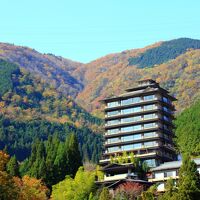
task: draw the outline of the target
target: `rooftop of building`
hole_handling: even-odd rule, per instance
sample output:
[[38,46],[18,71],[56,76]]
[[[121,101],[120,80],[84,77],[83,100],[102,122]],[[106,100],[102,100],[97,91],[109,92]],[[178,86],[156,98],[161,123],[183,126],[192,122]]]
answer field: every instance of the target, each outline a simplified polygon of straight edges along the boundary
[[[165,162],[157,167],[151,169],[152,172],[157,171],[161,171],[171,169],[176,169],[180,168],[180,167],[182,164],[182,160],[177,161]],[[200,166],[200,158],[195,158],[197,159],[193,159],[194,161],[197,165],[198,166]]]
[[103,99],[102,102],[106,102],[106,101],[124,98],[128,97],[135,96],[145,93],[154,92],[159,91],[159,90],[166,94],[171,100],[177,100],[174,97],[169,95],[169,91],[168,91],[163,88],[161,88],[157,82],[151,79],[144,79],[146,80],[142,80],[138,81],[138,86],[129,88],[125,90],[126,92],[121,94],[117,96],[114,96]]

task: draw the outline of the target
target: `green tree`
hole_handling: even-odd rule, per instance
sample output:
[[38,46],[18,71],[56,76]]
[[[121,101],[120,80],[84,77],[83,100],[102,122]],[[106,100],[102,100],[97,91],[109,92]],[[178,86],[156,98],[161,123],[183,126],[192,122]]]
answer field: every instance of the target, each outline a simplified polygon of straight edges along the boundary
[[18,162],[15,155],[14,156],[10,158],[9,162],[7,164],[7,172],[12,176],[19,176],[19,167]]
[[96,171],[85,171],[83,167],[80,167],[76,174],[74,179],[69,176],[67,176],[64,180],[53,186],[52,191],[52,198],[56,200],[58,199],[61,200],[86,200],[92,197],[96,190],[95,181]]
[[157,190],[157,185],[154,185],[150,187],[147,191],[143,191],[141,195],[141,196],[138,197],[138,200],[154,200],[155,198],[155,194]]
[[161,200],[167,200],[172,199],[176,191],[176,189],[174,185],[174,180],[171,178],[167,180],[165,187],[165,192],[162,196],[161,194],[158,199]]
[[74,134],[70,134],[67,138],[66,140],[66,144],[65,149],[66,147],[65,153],[66,151],[66,157],[68,164],[67,163],[68,167],[68,171],[69,175],[70,175],[74,176],[76,173],[78,169],[82,164],[81,157],[79,149],[79,146],[77,138]]
[[108,188],[104,187],[101,192],[99,198],[99,200],[111,200],[112,198],[111,194],[109,192]]
[[179,177],[178,186],[178,191],[175,195],[176,199],[187,200],[197,200],[200,196],[200,179],[196,163],[192,160],[191,159],[189,155],[184,155],[183,162],[181,167],[179,171]]

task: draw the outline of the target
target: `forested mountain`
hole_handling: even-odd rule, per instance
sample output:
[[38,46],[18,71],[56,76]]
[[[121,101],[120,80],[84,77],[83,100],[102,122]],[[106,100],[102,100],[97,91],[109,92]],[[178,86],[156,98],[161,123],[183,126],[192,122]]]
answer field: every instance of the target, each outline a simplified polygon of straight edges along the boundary
[[52,54],[42,54],[33,49],[26,47],[17,46],[5,43],[0,43],[0,58],[2,58],[13,63],[14,63],[32,73],[36,73],[36,74],[41,76],[43,79],[52,84],[60,91],[67,95],[76,96],[78,92],[80,92],[83,88],[82,83],[77,79],[71,75],[78,67],[82,65],[81,63],[70,61],[72,60],[61,58],[63,57],[55,56]]
[[96,163],[101,153],[101,136],[93,132],[97,133],[102,121],[92,116],[79,106],[69,97],[64,96],[64,95],[56,90],[54,86],[48,84],[38,76],[34,76],[25,70],[20,68],[16,65],[0,59],[0,81],[1,85],[0,90],[0,150],[7,146],[8,151],[11,155],[15,154],[18,160],[24,160],[30,153],[31,145],[34,139],[38,138],[43,140],[47,140],[48,136],[57,134],[60,139],[64,140],[67,135],[71,133],[76,134],[79,140],[81,152],[83,159],[93,160]]
[[[102,106],[99,102],[101,99],[112,95],[113,94],[118,94],[128,87],[134,86],[137,80],[145,78],[152,78],[159,82],[174,95],[180,100],[177,103],[177,110],[180,111],[191,104],[200,95],[198,90],[199,84],[198,77],[200,40],[197,40],[186,38],[175,39],[175,40],[160,42],[143,48],[124,51],[120,53],[111,54],[86,64],[75,62],[50,54],[41,54],[34,50],[29,48],[0,43],[0,57],[15,63],[30,72],[42,77],[42,79],[47,81],[54,85],[57,90],[65,94],[76,98],[76,102],[77,102],[88,111],[98,116],[102,116]],[[188,89],[192,86],[192,90]]]
[[[103,107],[99,101],[103,98],[118,94],[128,88],[136,85],[138,80],[148,78],[154,79],[171,92],[178,100],[176,104],[177,113],[192,105],[194,101],[199,99],[200,95],[200,78],[200,41],[187,38],[182,38],[158,43],[141,49],[126,50],[120,53],[111,54],[86,64],[82,64],[49,54],[41,54],[33,49],[0,43],[0,57],[13,63],[19,64],[20,68],[15,68],[14,65],[5,68],[1,68],[1,73],[7,75],[0,77],[1,84],[0,89],[1,99],[0,106],[3,117],[2,121],[12,119],[11,126],[18,127],[15,123],[22,123],[20,126],[26,125],[22,125],[24,120],[34,123],[32,120],[40,120],[40,124],[50,123],[55,124],[52,126],[63,126],[66,122],[68,126],[77,127],[81,127],[85,126],[94,131],[98,132],[100,121],[87,113],[84,109],[91,113],[101,117],[103,116]],[[32,129],[33,125],[28,123],[23,132],[27,132],[27,130]],[[4,61],[1,61],[5,67],[8,64]],[[43,127],[40,132],[44,133]],[[82,105],[83,109],[77,105]],[[12,141],[10,146],[13,147]],[[61,135],[64,132],[60,131]]]
[[[148,56],[147,52],[151,50],[153,53],[153,49],[161,48],[163,43],[158,43],[157,46],[151,47],[145,49],[135,50],[135,54],[136,55],[129,55],[133,52],[126,51],[120,54],[112,55],[100,59],[88,64],[87,66],[86,78],[88,79],[88,83],[85,87],[83,91],[79,93],[77,97],[77,101],[82,105],[89,111],[99,116],[102,114],[102,106],[99,102],[99,100],[109,96],[116,95],[124,91],[125,89],[136,85],[138,80],[147,78],[151,78],[157,81],[164,87],[170,91],[172,95],[176,96],[178,100],[176,103],[176,108],[178,112],[189,106],[195,99],[199,97],[200,93],[199,87],[200,87],[199,77],[200,69],[200,49],[189,49],[184,53],[173,59],[161,64],[150,67],[145,68],[141,68],[137,65],[130,66],[129,61],[133,56],[137,57],[142,54]],[[174,41],[176,43],[185,41],[187,45],[189,40],[189,39],[182,39]],[[158,51],[156,55],[159,59],[160,54]],[[167,55],[167,51],[163,53]],[[199,41],[196,42],[199,44]],[[186,46],[183,48],[186,49]],[[151,56],[148,58],[151,59]]]

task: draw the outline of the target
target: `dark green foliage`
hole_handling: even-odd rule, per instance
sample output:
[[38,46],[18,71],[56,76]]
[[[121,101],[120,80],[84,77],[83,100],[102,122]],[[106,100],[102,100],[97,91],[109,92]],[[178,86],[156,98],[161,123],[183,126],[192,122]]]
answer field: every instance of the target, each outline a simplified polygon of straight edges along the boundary
[[180,169],[179,173],[178,190],[178,194],[174,196],[179,197],[176,199],[189,200],[195,200],[199,198],[200,196],[200,178],[199,174],[197,170],[197,166],[195,162],[191,160],[189,156],[187,154],[183,159],[183,163]]
[[178,115],[176,120],[175,121],[176,128],[175,130],[176,138],[176,142],[181,153],[186,153],[186,152],[195,156],[199,156],[200,154],[200,107],[200,101],[197,102],[189,108],[184,110],[180,115]]
[[79,145],[75,135],[71,134],[67,137],[65,142],[60,141],[57,136],[52,137],[50,136],[46,142],[37,140],[33,143],[32,148],[31,155],[21,166],[21,170],[22,175],[28,174],[29,175],[36,178],[41,179],[48,185],[46,186],[51,186],[55,184],[64,179],[66,175],[71,175],[69,176],[74,177],[78,169],[82,164],[79,149]]
[[[67,135],[72,132],[78,137],[78,142],[80,146],[81,155],[84,160],[92,160],[93,162],[97,162],[101,153],[101,136],[94,134],[100,126],[101,121],[88,113],[80,107],[69,97],[64,96],[55,90],[55,88],[44,81],[39,77],[32,76],[31,74],[6,61],[0,60],[0,119],[0,149],[7,147],[8,153],[16,156],[19,161],[22,161],[30,155],[31,145],[36,138],[44,140],[47,140],[48,136],[57,134],[60,140],[64,141]],[[42,163],[40,167],[43,168]]]
[[200,49],[200,40],[196,40],[187,38],[181,38],[179,39],[172,40],[165,42],[163,42],[160,46],[146,50],[145,52],[141,54],[137,57],[133,57],[129,59],[129,65],[136,65],[140,68],[150,67],[152,66],[161,64],[168,61],[169,60],[174,59],[178,56],[184,53],[189,49]]
[[1,59],[0,60],[0,97],[6,92],[10,90],[12,90],[13,87],[12,76],[13,73],[19,73],[19,68],[14,64],[9,63]]
[[171,178],[167,180],[165,187],[165,193],[159,196],[158,200],[167,200],[172,199],[173,195],[174,197],[175,192],[177,192],[177,188],[175,186],[174,180]]
[[12,156],[7,164],[7,172],[12,176],[19,176],[19,167],[18,162],[15,155],[14,157],[13,155],[13,158]]
[[49,135],[58,135],[59,139],[60,140],[64,141],[66,137],[69,133],[73,133],[77,136],[83,160],[90,160],[94,162],[98,162],[101,154],[102,146],[102,136],[95,134],[89,129],[85,127],[81,128],[77,128],[70,124],[63,124],[50,122],[43,120],[39,120],[24,122],[20,122],[8,119],[0,115],[0,149],[3,149],[6,145],[8,152],[12,155],[16,155],[17,159],[21,161],[28,157],[30,154],[32,142],[37,138],[44,140],[47,140]]
[[67,166],[68,164],[68,171],[70,175],[74,176],[78,169],[82,164],[81,160],[81,156],[80,154],[78,141],[75,135],[74,134],[70,134],[67,139],[66,142],[65,147],[66,145],[67,152],[65,152],[66,154],[66,160],[68,161]]

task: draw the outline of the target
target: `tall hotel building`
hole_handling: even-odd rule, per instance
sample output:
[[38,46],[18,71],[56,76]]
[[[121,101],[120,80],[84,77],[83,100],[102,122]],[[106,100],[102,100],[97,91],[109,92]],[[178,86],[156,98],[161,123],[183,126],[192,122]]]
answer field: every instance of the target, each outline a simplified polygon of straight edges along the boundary
[[137,87],[127,89],[125,93],[111,98],[107,98],[103,100],[105,107],[105,129],[104,138],[105,140],[104,145],[105,149],[100,163],[103,167],[110,163],[110,158],[117,155],[121,154],[126,151],[128,153],[133,152],[135,156],[146,162],[151,167],[157,166],[164,162],[176,160],[176,153],[174,148],[174,144],[172,139],[174,135],[173,130],[173,125],[172,123],[174,111],[174,107],[172,103],[176,99],[170,95],[168,91],[160,87],[158,83],[150,79],[147,80],[139,81]]

